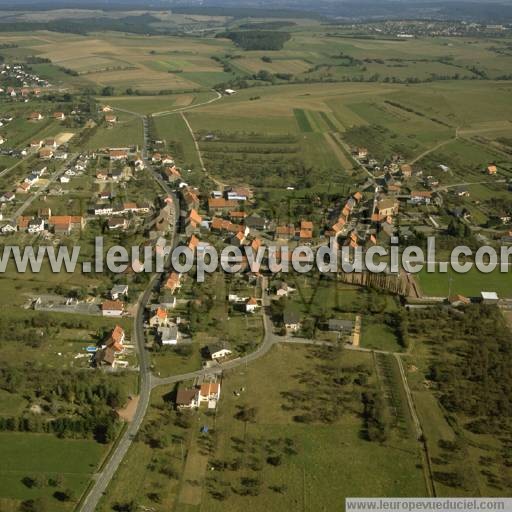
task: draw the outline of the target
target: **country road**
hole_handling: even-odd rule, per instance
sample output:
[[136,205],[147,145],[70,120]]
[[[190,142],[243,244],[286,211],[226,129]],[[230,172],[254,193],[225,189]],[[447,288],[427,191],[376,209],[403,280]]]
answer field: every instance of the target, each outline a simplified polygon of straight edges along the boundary
[[30,151],[29,151],[27,155],[21,159],[11,166],[0,171],[0,178],[4,176],[16,168],[21,164],[25,162],[35,154],[36,153],[32,150]]
[[215,97],[211,99],[204,102],[199,103],[190,105],[167,111],[152,113],[153,117],[158,117],[175,114],[176,113],[180,113],[188,111],[199,107],[208,105],[222,99],[223,96],[218,91],[212,90],[216,95]]
[[48,182],[45,186],[39,188],[36,192],[29,195],[25,202],[17,208],[18,209],[9,216],[10,220],[15,221],[18,217],[22,215],[25,210],[40,196],[49,189],[50,185],[56,181],[63,173],[63,171],[68,164],[77,158],[78,154],[74,153],[69,155],[67,159],[59,165],[57,170],[49,177]]
[[[146,289],[139,298],[135,309],[133,334],[139,358],[140,387],[137,408],[134,416],[114,448],[108,460],[101,470],[93,476],[93,484],[81,505],[80,512],[96,512],[99,503],[118,469],[125,457],[142,423],[148,407],[152,389],[158,386],[170,385],[187,380],[191,380],[206,374],[230,370],[255,361],[267,354],[273,346],[281,342],[311,344],[320,344],[313,340],[303,339],[294,340],[283,338],[274,334],[274,327],[267,311],[270,305],[270,298],[266,292],[268,285],[267,277],[260,277],[260,284],[262,295],[262,316],[264,327],[264,339],[255,351],[244,356],[209,368],[163,378],[156,377],[151,372],[148,355],[145,345],[144,320],[144,313],[153,293],[158,287],[162,274],[155,274],[152,278]],[[177,224],[179,216],[179,199],[157,172],[153,170],[147,156],[148,141],[147,116],[122,109],[115,109],[133,115],[142,120],[144,129],[144,141],[142,151],[143,157],[154,178],[165,193],[173,197],[175,208],[174,228],[171,234],[171,247],[175,247],[178,241],[177,230]],[[351,350],[356,350],[369,353],[376,352],[391,355],[397,358],[403,383],[416,429],[416,434],[421,436],[421,425],[415,412],[411,393],[401,361],[401,354],[397,353],[347,346]]]
[[[141,425],[147,410],[153,385],[148,355],[145,345],[144,320],[144,312],[153,292],[157,289],[162,273],[158,273],[153,276],[148,285],[137,301],[134,316],[133,335],[138,354],[139,368],[139,399],[133,419],[129,424],[101,471],[93,476],[94,483],[84,500],[80,508],[81,512],[94,512],[97,508],[98,504],[119,467],[132,443]],[[179,199],[168,187],[157,173],[153,171],[147,158],[148,133],[147,128],[147,117],[140,114],[129,112],[141,119],[143,123],[144,137],[142,152],[142,157],[151,170],[152,176],[165,193],[173,197],[173,203],[175,207],[174,214],[173,230],[171,234],[171,247],[175,247],[178,241],[177,232],[177,225],[179,217]]]
[[[135,309],[133,335],[138,354],[140,379],[139,386],[139,398],[136,411],[132,420],[113,449],[107,462],[100,471],[93,476],[93,484],[83,501],[80,508],[80,512],[94,512],[130,447],[141,425],[147,410],[152,389],[156,386],[175,383],[184,380],[192,379],[203,374],[205,370],[200,370],[190,373],[177,375],[164,379],[154,377],[151,373],[148,354],[145,345],[144,322],[144,313],[153,293],[157,288],[162,274],[158,273],[153,276],[146,289],[139,298]],[[138,117],[143,123],[144,138],[142,152],[142,157],[152,173],[153,177],[166,194],[172,196],[175,207],[173,229],[171,236],[171,247],[173,248],[178,244],[177,227],[179,216],[179,200],[176,195],[162,179],[160,175],[152,169],[147,153],[148,143],[147,116],[123,109],[115,109]],[[220,365],[215,370],[228,370],[255,360],[267,353],[275,341],[270,320],[264,313],[263,317],[265,333],[264,340],[255,352],[241,358]],[[267,285],[266,279],[261,280],[264,307],[269,305],[269,299],[265,292]]]

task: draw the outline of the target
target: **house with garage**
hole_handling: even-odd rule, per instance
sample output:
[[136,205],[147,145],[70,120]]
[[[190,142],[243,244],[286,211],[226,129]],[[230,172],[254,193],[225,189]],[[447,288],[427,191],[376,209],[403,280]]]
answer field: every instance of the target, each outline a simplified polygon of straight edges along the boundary
[[203,382],[199,388],[199,404],[204,403],[208,403],[208,409],[215,409],[220,398],[221,386],[219,382]]
[[125,149],[117,149],[113,148],[109,150],[109,157],[111,161],[119,161],[126,160],[128,157],[128,151]]
[[110,334],[105,343],[107,347],[111,348],[118,353],[124,351],[124,344],[126,337],[124,329],[117,324]]
[[432,197],[432,192],[428,191],[412,191],[411,194],[411,202],[418,205],[422,204],[427,205],[431,203]]

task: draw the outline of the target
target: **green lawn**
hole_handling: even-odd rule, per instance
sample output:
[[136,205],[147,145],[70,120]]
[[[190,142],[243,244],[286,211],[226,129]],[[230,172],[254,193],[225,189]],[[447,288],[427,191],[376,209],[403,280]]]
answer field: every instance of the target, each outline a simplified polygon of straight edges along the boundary
[[298,125],[302,133],[303,132],[310,132],[314,131],[308,118],[306,111],[302,109],[294,109],[294,114]]
[[154,366],[154,371],[155,375],[163,377],[195,371],[201,369],[201,359],[199,347],[196,343],[191,344],[192,352],[190,356],[181,356],[172,348],[166,349],[160,352],[154,353],[152,355],[152,363]]
[[383,350],[393,352],[398,352],[402,350],[402,348],[399,344],[396,334],[390,327],[383,323],[373,321],[371,317],[364,317],[361,336],[361,347],[379,350]]

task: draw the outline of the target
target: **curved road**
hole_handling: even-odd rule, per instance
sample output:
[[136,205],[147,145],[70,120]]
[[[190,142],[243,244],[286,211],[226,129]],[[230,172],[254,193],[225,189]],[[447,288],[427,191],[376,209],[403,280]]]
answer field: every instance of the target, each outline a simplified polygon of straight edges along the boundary
[[[137,347],[139,361],[140,381],[139,399],[134,416],[111,453],[108,460],[101,470],[93,476],[93,484],[89,492],[83,501],[80,508],[80,512],[95,512],[101,499],[129,449],[142,423],[149,404],[151,391],[154,387],[178,382],[191,379],[208,373],[229,370],[253,361],[265,355],[278,340],[273,333],[273,326],[265,311],[271,302],[266,292],[268,283],[266,278],[261,278],[261,284],[263,308],[264,338],[257,350],[245,356],[211,368],[164,378],[157,378],[151,374],[148,354],[145,347],[144,322],[144,312],[154,291],[158,289],[160,279],[163,273],[158,273],[153,276],[145,291],[138,299],[135,310],[133,333],[134,340]],[[177,232],[177,224],[179,217],[179,199],[157,173],[152,171],[154,178],[164,191],[173,197],[175,208],[174,228],[171,234],[171,247],[175,247],[178,241]],[[147,125],[147,117],[141,114],[121,109],[116,109],[136,116],[142,120],[144,129],[144,139],[142,154],[147,166],[151,169],[150,163],[147,156],[148,136]]]

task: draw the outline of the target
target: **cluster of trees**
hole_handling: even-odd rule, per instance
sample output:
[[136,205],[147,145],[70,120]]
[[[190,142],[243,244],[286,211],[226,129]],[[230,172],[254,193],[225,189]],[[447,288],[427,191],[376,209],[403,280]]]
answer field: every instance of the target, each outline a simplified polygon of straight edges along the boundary
[[47,30],[55,32],[71,33],[75,34],[86,35],[91,32],[116,31],[147,35],[167,34],[170,35],[178,33],[176,29],[163,27],[153,24],[161,20],[147,13],[137,15],[131,15],[118,18],[106,17],[94,17],[81,19],[65,18],[43,22],[22,22],[0,23],[0,32],[13,31],[33,32],[39,30]]
[[242,29],[263,30],[278,30],[282,28],[288,28],[296,25],[296,23],[291,21],[279,20],[274,21],[269,21],[259,22],[245,23],[238,26]]
[[264,154],[260,152],[256,146],[250,153],[232,153],[208,152],[204,154],[205,162],[212,173],[228,180],[238,179],[243,174],[249,184],[258,187],[284,187],[292,185],[301,188],[311,187],[319,178],[317,170],[305,165],[303,161],[296,157],[288,154],[281,148],[277,148],[278,152],[269,153],[267,148]]
[[204,284],[200,285],[196,285],[193,290],[195,299],[191,300],[188,305],[189,323],[189,327],[190,333],[192,333],[204,330],[209,326],[216,323],[218,320],[211,317],[210,312],[212,311],[214,304],[213,290],[209,290]]
[[[22,342],[28,345],[36,348],[41,346],[45,342],[58,334],[61,328],[70,329],[85,329],[90,330],[93,324],[89,319],[66,317],[60,318],[43,313],[37,313],[32,316],[21,319],[7,316],[0,317],[0,342]],[[79,293],[80,289],[75,291]]]
[[[247,435],[243,439],[236,437],[231,438],[233,448],[237,456],[227,459],[211,459],[209,463],[210,467],[215,470],[215,475],[207,479],[207,488],[211,496],[216,500],[223,501],[233,493],[239,496],[259,496],[263,484],[258,475],[263,469],[265,465],[276,467],[280,466],[298,453],[295,441],[291,438],[258,438]],[[286,489],[285,485],[280,484],[270,487],[274,492],[283,493]],[[240,471],[245,472],[240,477]]]
[[409,331],[415,335],[428,333],[429,339],[436,347],[434,360],[431,365],[429,377],[439,386],[441,404],[451,413],[459,413],[470,419],[467,427],[475,432],[510,432],[512,425],[512,336],[498,307],[479,304],[465,307],[462,314],[434,308],[410,311]]
[[369,392],[363,392],[362,397],[364,408],[363,412],[364,426],[364,436],[370,441],[384,442],[388,436],[390,427],[389,416],[384,397],[382,392],[367,391]]
[[244,31],[231,31],[217,34],[217,38],[227,38],[233,41],[238,46],[246,50],[273,51],[282,49],[284,45],[291,37],[289,33],[267,30],[248,30]]
[[117,416],[114,410],[122,406],[127,400],[127,394],[121,376],[111,377],[98,373],[89,373],[86,379],[77,379],[75,374],[67,370],[49,370],[29,365],[23,368],[8,366],[0,368],[0,389],[20,395],[29,400],[40,404],[40,412],[23,412],[16,416],[0,417],[0,430],[54,433],[60,436],[81,438],[94,437],[98,442],[107,443],[113,440],[119,427]]
[[45,58],[37,56],[28,56],[26,59],[26,63],[29,64],[38,64],[49,63],[53,62],[48,58]]
[[316,363],[311,367],[302,371],[299,378],[304,382],[315,382],[315,386],[302,389],[296,387],[282,393],[283,402],[282,409],[294,413],[293,418],[295,422],[304,424],[315,423],[332,424],[339,420],[346,411],[354,412],[361,409],[361,392],[366,390],[368,377],[371,373],[370,368],[365,365],[347,366],[342,364],[343,360],[343,347],[322,347],[312,350]]

